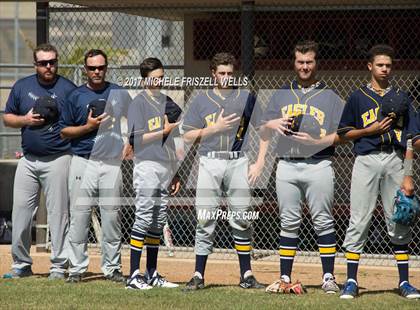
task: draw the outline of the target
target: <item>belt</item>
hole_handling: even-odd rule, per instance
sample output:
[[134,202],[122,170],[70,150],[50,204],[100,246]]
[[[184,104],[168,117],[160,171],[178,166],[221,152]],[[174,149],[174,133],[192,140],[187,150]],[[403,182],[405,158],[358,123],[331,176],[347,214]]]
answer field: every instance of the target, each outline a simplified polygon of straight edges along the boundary
[[118,157],[114,158],[105,158],[94,156],[93,156],[90,154],[82,154],[84,155],[78,154],[73,154],[76,156],[89,160],[105,161],[122,160]]
[[208,158],[217,159],[231,160],[238,159],[245,156],[245,153],[240,151],[220,151],[218,152],[214,151],[212,152],[208,152],[207,155]]
[[277,161],[279,160],[294,161],[298,161],[305,160],[309,158],[312,158],[310,157],[290,157],[284,156],[282,157],[277,157]]
[[379,152],[390,153],[388,154],[395,152],[393,151],[397,152],[402,150],[401,149],[396,147],[397,146],[391,145],[381,145],[380,148]]
[[73,154],[79,157],[86,158],[84,159],[89,159],[90,158],[90,154]]

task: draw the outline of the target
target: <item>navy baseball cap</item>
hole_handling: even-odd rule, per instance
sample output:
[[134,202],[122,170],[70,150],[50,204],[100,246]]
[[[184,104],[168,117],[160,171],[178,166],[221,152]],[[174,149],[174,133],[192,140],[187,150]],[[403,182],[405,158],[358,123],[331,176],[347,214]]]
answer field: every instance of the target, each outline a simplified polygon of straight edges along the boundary
[[96,99],[92,101],[91,101],[88,106],[88,111],[92,110],[92,117],[96,118],[105,112],[109,115],[111,116],[113,115],[113,111],[112,104],[108,104],[108,107],[107,104],[107,100],[103,99]]
[[171,100],[168,100],[166,103],[165,110],[165,114],[167,115],[169,123],[173,123],[177,122],[182,112],[181,108]]
[[57,102],[55,99],[48,96],[42,96],[37,99],[33,108],[33,113],[35,114],[39,114],[41,118],[45,119],[45,124],[51,124],[57,122],[59,118],[59,114]]

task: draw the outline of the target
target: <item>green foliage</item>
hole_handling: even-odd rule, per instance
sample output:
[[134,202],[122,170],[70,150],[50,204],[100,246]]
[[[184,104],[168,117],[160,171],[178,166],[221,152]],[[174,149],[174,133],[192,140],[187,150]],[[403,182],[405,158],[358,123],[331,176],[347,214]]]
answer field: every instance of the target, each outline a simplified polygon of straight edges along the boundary
[[[60,64],[73,65],[82,67],[84,63],[84,55],[89,49],[93,48],[92,45],[82,44],[75,47],[69,52],[65,53],[60,53],[59,60]],[[128,55],[128,50],[120,48],[110,48],[110,43],[105,41],[101,43],[96,40],[94,40],[96,48],[102,49],[107,55],[108,59],[108,63],[115,64],[122,63],[123,58]],[[60,74],[72,80],[74,79],[74,70],[79,70],[72,68],[66,68],[61,67],[59,70]],[[85,42],[89,42],[88,38]]]

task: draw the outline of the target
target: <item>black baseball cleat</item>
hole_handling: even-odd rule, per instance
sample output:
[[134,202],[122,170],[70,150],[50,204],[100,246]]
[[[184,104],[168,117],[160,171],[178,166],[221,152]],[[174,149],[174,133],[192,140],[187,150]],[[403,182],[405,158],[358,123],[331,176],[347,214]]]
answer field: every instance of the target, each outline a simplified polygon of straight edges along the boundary
[[199,276],[196,275],[191,278],[191,279],[186,285],[184,289],[184,291],[192,291],[202,289],[204,288],[204,279],[199,277]]
[[124,283],[126,282],[126,278],[125,278],[120,270],[115,270],[110,274],[105,276],[105,279],[108,280],[119,283]]
[[241,279],[239,285],[241,288],[248,289],[261,289],[265,288],[265,286],[257,281],[254,275],[250,275],[244,278],[241,277]]
[[82,280],[82,276],[79,274],[72,274],[74,275],[69,275],[69,276],[66,281],[66,283],[73,283],[71,284],[80,283]]

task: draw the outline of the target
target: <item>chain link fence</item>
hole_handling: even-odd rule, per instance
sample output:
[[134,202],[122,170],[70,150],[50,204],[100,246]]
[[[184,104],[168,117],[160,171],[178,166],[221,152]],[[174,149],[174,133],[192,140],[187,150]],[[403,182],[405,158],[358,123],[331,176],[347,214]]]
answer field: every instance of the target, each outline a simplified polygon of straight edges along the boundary
[[[315,40],[320,43],[319,76],[345,100],[351,92],[367,82],[366,53],[371,46],[377,43],[388,43],[396,49],[393,84],[409,92],[416,100],[416,106],[420,99],[420,51],[417,46],[420,39],[420,5],[391,5],[391,1],[383,1],[380,6],[339,6],[291,5],[266,7],[246,5],[253,13],[244,18],[244,6],[232,1],[231,5],[222,8],[209,3],[208,7],[200,3],[201,7],[186,6],[182,3],[158,7],[133,4],[125,6],[121,4],[88,7],[52,2],[49,9],[49,41],[59,47],[61,64],[81,65],[83,61],[83,53],[91,48],[102,48],[110,57],[108,79],[121,84],[133,77],[139,77],[139,65],[145,57],[159,57],[164,64],[166,77],[208,76],[208,61],[217,52],[225,51],[233,53],[240,61],[240,66],[251,79],[251,87],[257,93],[259,101],[264,109],[269,99],[265,90],[277,89],[293,79],[291,51],[296,42],[305,39]],[[192,256],[194,243],[196,219],[194,204],[198,157],[194,147],[188,151],[179,171],[183,185],[180,193],[171,200],[168,217],[173,243],[169,248],[178,257]],[[275,188],[275,159],[270,151],[270,156],[261,181],[253,190],[253,207],[260,215],[254,222],[254,259],[278,259],[277,254],[280,226]],[[350,145],[337,147],[334,164],[336,178],[334,211],[338,241],[339,259],[343,257],[341,247],[348,224],[349,214],[351,173],[354,160]],[[365,248],[364,262],[377,265],[394,264],[381,208],[383,204],[378,200],[378,206],[372,221],[369,240]],[[125,160],[122,165],[124,202],[122,207],[123,241],[127,244],[134,218],[134,191],[132,187],[133,162]],[[303,222],[301,227],[298,260],[306,262],[319,262],[316,236],[311,223],[308,208],[303,206]],[[228,220],[220,220],[216,229],[215,252],[222,258],[235,258]],[[166,90],[182,108],[187,109],[196,89],[188,87],[181,89],[174,88]],[[411,245],[413,265],[420,266],[420,224],[416,225]],[[258,135],[252,130],[250,160],[254,162],[258,149]],[[63,68],[60,72],[80,84],[83,79],[82,75]],[[419,161],[415,160],[415,181],[418,186]],[[93,247],[97,240],[94,228],[89,238]],[[248,37],[241,32],[248,28],[254,33]],[[140,90],[134,89],[130,91],[133,96]],[[224,201],[221,208],[227,208]]]

